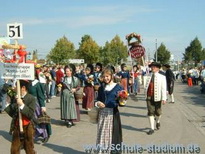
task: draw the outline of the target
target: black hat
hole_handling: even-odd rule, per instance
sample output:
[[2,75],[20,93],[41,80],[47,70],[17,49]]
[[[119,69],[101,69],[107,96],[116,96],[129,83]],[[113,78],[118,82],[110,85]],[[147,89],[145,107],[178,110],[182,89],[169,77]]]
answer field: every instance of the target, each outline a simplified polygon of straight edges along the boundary
[[172,67],[168,64],[164,64],[163,66],[167,68],[168,68]]
[[103,67],[101,63],[98,62],[98,64],[97,62],[95,66],[98,67],[96,66],[100,67],[100,71],[102,71],[102,67]]
[[96,66],[98,66],[102,68],[102,64],[98,62],[97,64],[96,62]]
[[149,66],[149,67],[154,66],[159,67],[157,68],[161,68],[161,64],[156,62],[152,62]]
[[91,72],[92,73],[94,69],[93,65],[92,64],[88,64],[86,68],[89,68]]
[[125,66],[126,68],[126,64],[124,63],[122,65],[121,63],[121,68],[122,70]]

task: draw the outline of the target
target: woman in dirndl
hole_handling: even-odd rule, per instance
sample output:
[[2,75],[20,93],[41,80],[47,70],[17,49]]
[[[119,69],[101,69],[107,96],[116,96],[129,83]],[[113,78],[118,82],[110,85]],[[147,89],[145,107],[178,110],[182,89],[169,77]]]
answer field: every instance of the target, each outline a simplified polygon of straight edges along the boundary
[[129,84],[129,80],[130,76],[129,71],[127,71],[127,67],[126,64],[122,63],[124,64],[121,64],[121,70],[118,74],[118,76],[122,77],[121,78],[121,82],[120,82],[124,89],[125,90],[128,92],[129,92],[129,87],[128,89]]
[[99,108],[98,126],[97,129],[97,142],[96,142],[98,150],[99,153],[103,153],[103,149],[108,149],[109,153],[120,153],[120,149],[122,141],[122,132],[120,116],[118,108],[119,103],[118,96],[118,92],[124,89],[123,88],[123,87],[113,81],[114,77],[114,71],[112,67],[108,67],[103,70],[103,71],[102,75],[104,83],[102,85],[99,89],[98,92],[98,97],[96,103],[95,101],[95,106]]
[[92,64],[89,64],[85,69],[85,73],[83,77],[84,85],[85,85],[83,91],[83,92],[85,95],[83,96],[82,107],[83,108],[88,111],[89,111],[93,108],[94,104],[94,81],[93,68]]
[[102,70],[102,64],[98,62],[98,64],[97,62],[95,66],[94,77],[94,85],[95,95],[95,99],[96,99],[98,94],[98,90],[101,85],[102,80],[101,76]]
[[69,128],[75,125],[74,122],[78,122],[80,118],[80,114],[78,104],[75,99],[74,93],[78,90],[80,89],[80,83],[77,77],[73,76],[73,75],[75,71],[73,65],[66,65],[64,69],[65,73],[65,77],[62,78],[62,91],[60,99],[61,118],[61,120],[65,120],[66,124],[67,127]]
[[44,87],[39,81],[37,76],[38,76],[36,72],[35,74],[35,80],[31,81],[29,89],[29,93],[35,97],[36,98],[36,102],[35,117],[34,121],[36,125],[35,130],[35,138],[37,141],[40,137],[42,138],[42,142],[44,143],[48,142],[49,139],[51,134],[51,124],[46,124],[40,123],[40,125],[37,121],[38,118],[45,112],[46,112],[45,101],[46,101]]

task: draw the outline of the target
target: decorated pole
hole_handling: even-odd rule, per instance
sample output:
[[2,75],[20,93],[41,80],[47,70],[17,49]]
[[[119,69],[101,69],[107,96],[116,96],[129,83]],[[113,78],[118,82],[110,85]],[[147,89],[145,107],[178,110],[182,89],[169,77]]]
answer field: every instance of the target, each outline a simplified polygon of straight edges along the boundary
[[[145,66],[144,58],[143,57],[145,53],[145,49],[141,44],[142,40],[141,42],[141,37],[140,35],[133,32],[134,33],[131,33],[127,35],[126,34],[127,43],[128,41],[128,46],[130,46],[129,50],[129,54],[133,60],[134,59],[141,60],[142,65]],[[136,40],[133,42],[130,41],[134,38]],[[134,77],[132,79],[134,84]],[[134,74],[133,70],[132,68],[132,73]]]
[[[143,57],[145,53],[145,49],[141,44],[142,40],[141,42],[141,37],[140,35],[135,33],[130,33],[132,34],[128,34],[126,37],[126,38],[128,42],[129,47],[130,45],[129,51],[129,55],[130,53],[131,58],[136,59],[140,59],[140,57],[144,66],[144,62],[142,61],[144,61]],[[134,42],[130,42],[134,37],[135,41]]]
[[[34,78],[34,64],[26,64],[26,60],[25,62],[27,52],[24,49],[27,47],[24,45],[19,45],[18,43],[18,39],[22,39],[23,38],[22,31],[22,24],[20,23],[16,23],[12,24],[7,24],[7,27],[8,37],[15,40],[15,44],[6,44],[2,45],[2,48],[5,49],[14,49],[13,56],[14,57],[10,60],[4,63],[0,63],[0,68],[3,73],[2,72],[1,78],[10,79],[16,79],[17,81],[17,96],[19,100],[21,98],[21,94],[20,81],[18,80],[33,80]],[[23,132],[23,128],[22,115],[19,107],[18,109],[19,117],[20,137],[24,137],[22,136]],[[17,54],[19,57],[19,59],[17,59]]]

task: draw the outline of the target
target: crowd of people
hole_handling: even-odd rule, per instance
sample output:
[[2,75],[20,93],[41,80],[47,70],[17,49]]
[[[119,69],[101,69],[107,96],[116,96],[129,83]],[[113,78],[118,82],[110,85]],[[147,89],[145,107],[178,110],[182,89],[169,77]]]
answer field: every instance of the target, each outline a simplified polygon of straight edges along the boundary
[[196,67],[184,69],[186,68],[184,68],[176,74],[176,79],[181,79],[182,82],[187,84],[187,85],[191,87],[191,86],[195,86],[200,85],[201,89],[200,90],[203,95],[205,92],[205,66],[200,66],[202,67]]
[[[35,79],[32,81],[27,81],[21,80],[21,98],[16,99],[14,95],[9,95],[9,92],[15,84],[9,80],[1,79],[1,89],[6,91],[1,93],[1,102],[3,102],[1,108],[1,113],[7,112],[12,118],[14,122],[12,127],[11,132],[16,140],[12,141],[11,151],[19,151],[22,145],[22,141],[19,135],[16,134],[18,127],[18,112],[17,108],[19,107],[22,114],[24,131],[27,132],[28,138],[30,138],[24,148],[27,151],[34,151],[34,145],[32,141],[32,137],[35,132],[35,140],[41,139],[43,143],[47,142],[52,134],[51,123],[39,123],[38,118],[47,112],[46,103],[50,103],[51,99],[55,97],[60,97],[60,111],[59,120],[65,121],[65,126],[68,128],[72,127],[80,121],[80,109],[79,105],[81,100],[83,109],[89,112],[94,108],[98,108],[99,112],[97,131],[97,142],[96,144],[104,146],[116,145],[122,143],[122,132],[120,114],[118,109],[119,103],[119,92],[124,90],[129,94],[136,96],[140,91],[140,87],[143,83],[145,87],[145,93],[150,124],[150,130],[146,133],[151,136],[154,132],[154,123],[156,120],[156,128],[160,130],[161,108],[161,104],[165,104],[167,100],[167,93],[171,98],[171,102],[174,103],[173,88],[174,90],[174,75],[170,68],[170,64],[163,65],[161,70],[161,64],[154,62],[144,69],[141,65],[128,66],[124,63],[116,67],[110,65],[104,66],[100,63],[84,65],[76,65],[70,64],[63,66],[49,66],[45,65],[41,66],[37,64],[35,67]],[[146,75],[146,79],[142,77]],[[7,90],[5,87],[7,84]],[[35,128],[35,131],[31,130]]]

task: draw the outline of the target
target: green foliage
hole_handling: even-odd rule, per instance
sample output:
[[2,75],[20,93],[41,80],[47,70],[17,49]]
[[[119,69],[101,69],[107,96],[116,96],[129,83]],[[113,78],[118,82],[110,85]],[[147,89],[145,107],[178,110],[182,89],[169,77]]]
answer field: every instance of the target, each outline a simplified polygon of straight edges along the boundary
[[77,51],[77,57],[81,59],[84,59],[86,63],[95,63],[99,61],[99,52],[100,48],[96,42],[91,38],[92,37],[88,35],[84,35],[81,40],[79,48]]
[[33,55],[32,58],[33,56],[32,60],[35,60],[33,61],[38,60],[38,51],[36,50],[33,51]]
[[125,44],[124,46],[123,40],[122,42],[120,38],[117,34],[110,42],[106,42],[104,47],[100,50],[100,59],[103,63],[104,65],[111,64],[115,65],[120,63],[122,59],[125,60],[128,56],[127,50],[127,46]]
[[[169,62],[170,58],[171,54],[170,56],[170,51],[167,50],[165,45],[162,43],[161,44],[157,50],[157,61],[161,63],[161,64],[165,64]],[[156,60],[156,53],[155,51],[154,58],[155,56],[155,62]]]
[[185,50],[184,57],[183,57],[185,62],[187,63],[190,62],[194,62],[196,67],[197,63],[201,62],[200,61],[205,59],[205,49],[202,49],[202,47],[201,43],[198,39],[197,36],[193,41],[192,40],[190,44]]
[[54,62],[56,64],[66,64],[68,61],[68,59],[71,59],[75,57],[75,53],[74,44],[68,40],[64,35],[63,37],[56,41],[56,43],[54,47],[55,48],[52,48],[50,52],[47,56],[47,59],[50,61]]

